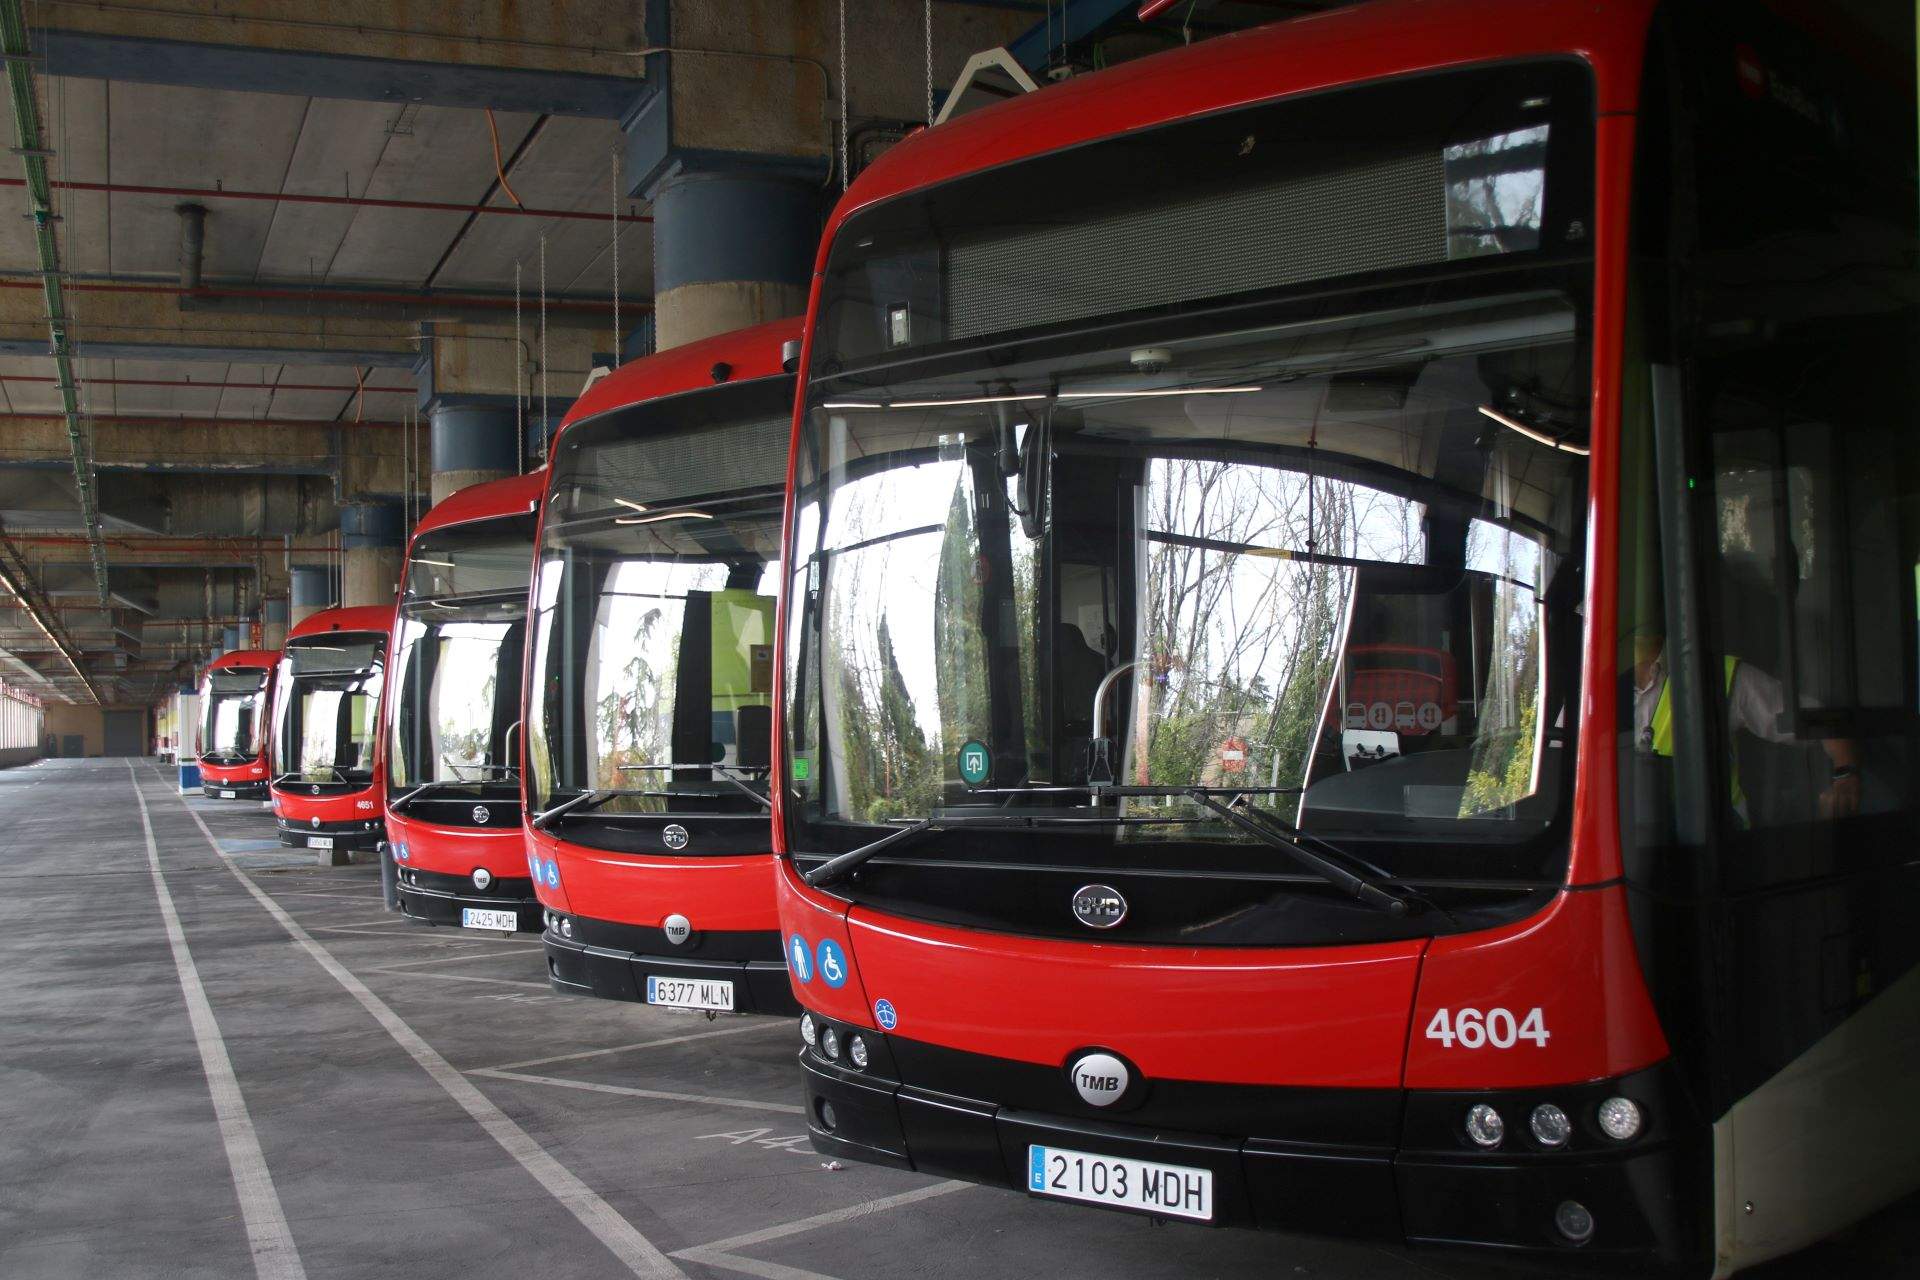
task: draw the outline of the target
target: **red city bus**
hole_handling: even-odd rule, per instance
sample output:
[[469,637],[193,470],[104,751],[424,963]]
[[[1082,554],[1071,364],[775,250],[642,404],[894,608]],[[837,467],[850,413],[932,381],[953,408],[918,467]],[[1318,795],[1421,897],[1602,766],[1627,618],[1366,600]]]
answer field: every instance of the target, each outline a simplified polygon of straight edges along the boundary
[[273,725],[271,797],[282,845],[340,852],[375,850],[383,839],[381,767],[376,752],[385,661],[393,615],[392,607],[360,606],[322,610],[291,627],[277,675]]
[[538,472],[470,486],[437,503],[421,518],[412,536],[394,622],[391,692],[383,701],[380,758],[384,772],[386,836],[396,868],[401,909],[414,920],[492,931],[540,929],[520,824],[519,729],[528,594],[537,512],[546,477]]
[[630,363],[593,385],[571,410],[552,448],[533,592],[532,647],[525,703],[528,858],[548,917],[544,940],[551,984],[558,990],[712,1013],[797,1013],[784,972],[775,906],[766,780],[770,763],[775,593],[794,383],[788,362],[800,328],[795,318],[710,338]]
[[208,664],[200,689],[199,761],[203,794],[210,798],[259,800],[266,798],[269,762],[269,721],[275,671],[280,655],[278,650],[246,649],[225,653]]
[[[821,1152],[1169,1218],[1461,1246],[1706,1277],[1795,1249],[1920,1186],[1916,802],[1920,800],[1920,432],[1915,431],[1914,116],[1909,50],[1876,62],[1756,5],[1404,1],[1343,9],[1162,53],[996,105],[907,139],[860,176],[832,216],[819,256],[793,440],[774,825],[811,1136]],[[1340,676],[1385,656],[1436,676],[1441,716],[1381,726],[1393,750],[1359,761],[1347,749]]]

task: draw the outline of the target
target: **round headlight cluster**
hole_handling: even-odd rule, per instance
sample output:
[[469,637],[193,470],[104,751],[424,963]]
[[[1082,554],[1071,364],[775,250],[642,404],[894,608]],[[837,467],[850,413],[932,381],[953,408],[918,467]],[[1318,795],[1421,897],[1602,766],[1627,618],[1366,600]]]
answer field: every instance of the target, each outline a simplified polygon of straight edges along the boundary
[[1529,1117],[1529,1129],[1535,1140],[1543,1147],[1557,1148],[1566,1144],[1572,1134],[1572,1123],[1563,1109],[1551,1103],[1543,1103],[1534,1107]]
[[1644,1126],[1644,1117],[1640,1107],[1630,1099],[1620,1096],[1614,1096],[1603,1101],[1599,1107],[1597,1117],[1600,1128],[1609,1138],[1622,1142],[1630,1141],[1640,1134]]
[[828,1059],[837,1061],[841,1055],[841,1046],[839,1034],[832,1026],[826,1026],[819,1032],[819,1049]]
[[804,1043],[810,1047],[816,1046],[818,1042],[818,1027],[811,1013],[804,1013],[799,1021],[799,1030]]
[[1505,1137],[1505,1123],[1500,1113],[1492,1106],[1483,1103],[1472,1106],[1466,1114],[1465,1127],[1468,1137],[1475,1145],[1485,1149],[1497,1148]]
[[867,1043],[861,1035],[855,1033],[849,1037],[847,1045],[848,1058],[854,1067],[862,1070],[866,1069],[869,1063],[869,1051]]

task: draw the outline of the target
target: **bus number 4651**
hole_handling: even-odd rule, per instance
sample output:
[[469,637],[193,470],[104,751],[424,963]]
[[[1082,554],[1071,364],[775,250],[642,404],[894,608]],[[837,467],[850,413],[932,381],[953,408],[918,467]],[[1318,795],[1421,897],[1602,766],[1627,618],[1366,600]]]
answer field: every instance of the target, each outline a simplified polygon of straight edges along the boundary
[[1544,1047],[1549,1039],[1541,1009],[1536,1006],[1519,1019],[1507,1008],[1494,1008],[1484,1012],[1469,1007],[1454,1011],[1444,1008],[1437,1010],[1425,1031],[1426,1038],[1439,1040],[1447,1049],[1456,1045],[1470,1050],[1488,1046],[1507,1050],[1521,1041],[1531,1041],[1535,1046]]

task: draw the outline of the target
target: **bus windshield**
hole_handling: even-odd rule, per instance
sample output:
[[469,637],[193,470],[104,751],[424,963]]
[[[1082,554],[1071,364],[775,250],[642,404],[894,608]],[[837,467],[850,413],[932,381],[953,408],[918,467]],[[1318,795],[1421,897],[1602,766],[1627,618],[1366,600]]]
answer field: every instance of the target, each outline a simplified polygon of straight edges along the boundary
[[419,538],[413,547],[398,618],[395,659],[395,702],[390,715],[388,787],[390,795],[434,784],[420,799],[509,800],[517,797],[518,757],[517,738],[525,633],[526,598],[531,569],[534,523],[530,514],[473,522]]
[[665,815],[755,819],[748,827],[688,852],[734,852],[766,846],[765,808],[749,791],[764,792],[771,740],[772,647],[781,516],[794,383],[777,376],[655,400],[570,425],[555,449],[535,591],[533,670],[537,693],[530,703],[531,794],[542,809],[594,791],[611,793],[567,829],[569,838],[627,848],[637,826],[658,831]]
[[[850,223],[830,256],[795,474],[787,812],[795,850],[840,852],[927,817],[1005,819],[994,856],[1144,864],[1242,866],[1208,851],[1255,840],[1201,799],[1227,797],[1352,850],[1392,876],[1553,878],[1570,806],[1589,428],[1591,259],[1586,256],[1582,88],[1563,68],[1523,69],[1256,111],[1118,141],[1134,162],[1102,161],[1109,173],[1157,172],[1149,153],[1192,173],[1218,219],[1187,229],[1149,185],[1087,202],[1088,185],[1052,175],[1099,159],[1048,156],[990,175],[995,189],[1022,193],[998,222],[974,209],[974,178]],[[1304,111],[1336,131],[1348,150],[1293,149],[1233,176],[1270,133],[1311,136]],[[1370,193],[1367,220],[1314,213],[1351,184]],[[1129,244],[1141,252],[1139,272],[1110,269]]]
[[379,700],[382,687],[386,637],[378,634],[341,632],[297,638],[288,644],[281,666],[281,687],[286,691],[277,706],[274,771],[277,777],[319,787],[363,787],[372,780]]
[[263,667],[220,668],[209,673],[203,711],[201,746],[202,760],[217,764],[246,762],[259,754],[267,709],[269,671]]

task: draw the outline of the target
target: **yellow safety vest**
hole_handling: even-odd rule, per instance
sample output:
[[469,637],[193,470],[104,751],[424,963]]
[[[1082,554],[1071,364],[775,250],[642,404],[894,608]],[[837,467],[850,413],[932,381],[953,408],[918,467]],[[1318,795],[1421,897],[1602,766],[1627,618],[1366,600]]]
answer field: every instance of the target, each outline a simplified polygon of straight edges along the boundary
[[[1671,696],[1671,683],[1669,679],[1664,682],[1652,719],[1652,749],[1654,754],[1670,758],[1673,753],[1673,742]],[[1738,776],[1737,763],[1730,759],[1728,768],[1732,803],[1736,812],[1745,815],[1745,795]],[[1724,659],[1725,677],[1725,695],[1730,700],[1739,658],[1729,656]]]

